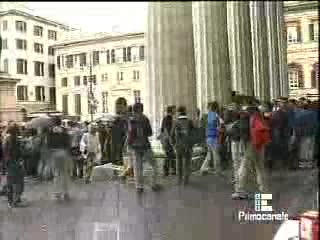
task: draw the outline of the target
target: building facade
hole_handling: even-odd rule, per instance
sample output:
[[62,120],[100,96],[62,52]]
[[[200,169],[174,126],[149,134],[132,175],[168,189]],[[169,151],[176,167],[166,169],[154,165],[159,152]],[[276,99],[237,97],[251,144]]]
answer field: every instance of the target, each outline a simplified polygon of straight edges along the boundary
[[290,96],[295,98],[304,97],[311,99],[317,99],[319,96],[319,3],[316,1],[289,1],[285,3],[285,17],[288,51],[287,60],[288,58],[288,77],[290,93]]
[[17,107],[28,112],[37,111],[43,109],[51,109],[55,107],[55,55],[54,50],[51,46],[63,37],[64,32],[72,30],[65,25],[22,11],[13,9],[4,11],[0,11],[0,25],[2,40],[2,44],[1,71],[7,73],[13,78],[20,80],[16,87],[16,91]]
[[[145,79],[145,37],[143,33],[132,33],[128,34],[110,35],[112,34],[97,35],[87,38],[61,42],[54,46],[56,53],[56,68],[57,110],[61,111],[70,116],[74,116],[83,120],[90,120],[91,114],[90,104],[94,104],[94,118],[102,114],[100,113],[115,113],[115,101],[121,97],[126,99],[129,105],[139,101],[143,101],[145,92],[143,88]],[[90,97],[91,81],[92,83],[92,90],[94,99]]]

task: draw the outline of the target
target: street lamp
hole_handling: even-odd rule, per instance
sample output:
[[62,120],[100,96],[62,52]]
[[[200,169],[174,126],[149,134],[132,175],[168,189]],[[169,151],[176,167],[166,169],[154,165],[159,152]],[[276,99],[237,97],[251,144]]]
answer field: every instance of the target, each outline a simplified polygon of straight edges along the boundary
[[92,73],[93,63],[93,55],[91,51],[89,54],[89,63],[87,66],[89,69],[89,76],[88,83],[89,81],[88,94],[88,103],[89,111],[91,119],[91,123],[93,120],[93,116],[95,111],[97,107],[97,103],[98,103],[96,99],[95,98],[93,90],[93,77]]

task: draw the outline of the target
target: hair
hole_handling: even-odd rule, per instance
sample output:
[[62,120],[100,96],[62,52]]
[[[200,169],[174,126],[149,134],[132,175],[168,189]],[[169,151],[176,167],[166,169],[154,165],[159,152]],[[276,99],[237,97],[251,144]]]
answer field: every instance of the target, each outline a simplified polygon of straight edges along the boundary
[[177,108],[177,112],[182,115],[186,115],[187,114],[187,110],[185,106],[180,106]]
[[143,108],[143,104],[141,103],[135,103],[133,106],[133,111],[134,113],[138,113],[141,112],[142,113],[144,109]]
[[211,102],[209,102],[208,105],[208,109],[212,111],[218,111],[219,110],[219,106],[217,102],[215,101]]

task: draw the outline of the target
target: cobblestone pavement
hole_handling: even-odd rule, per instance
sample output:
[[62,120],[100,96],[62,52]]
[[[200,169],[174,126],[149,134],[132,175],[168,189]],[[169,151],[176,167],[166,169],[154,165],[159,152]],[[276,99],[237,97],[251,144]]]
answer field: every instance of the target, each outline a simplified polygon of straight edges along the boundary
[[[29,206],[25,208],[8,209],[4,198],[0,198],[0,240],[199,240],[227,240],[231,239],[256,240],[272,239],[276,225],[266,224],[239,224],[235,219],[238,209],[252,208],[252,201],[232,201],[230,197],[232,187],[230,183],[230,173],[228,172],[222,177],[210,175],[206,176],[193,176],[192,181],[189,186],[179,186],[175,184],[174,178],[163,179],[164,190],[157,192],[152,192],[149,188],[140,196],[136,194],[132,180],[128,183],[112,182],[100,182],[87,185],[80,182],[72,183],[71,194],[72,199],[68,202],[61,202],[50,199],[50,184],[27,181],[24,197],[28,200]],[[313,203],[313,194],[316,188],[317,174],[309,170],[292,173],[274,173],[271,179],[272,191],[274,198],[272,204],[276,209],[288,210],[291,215],[302,209],[309,209]]]

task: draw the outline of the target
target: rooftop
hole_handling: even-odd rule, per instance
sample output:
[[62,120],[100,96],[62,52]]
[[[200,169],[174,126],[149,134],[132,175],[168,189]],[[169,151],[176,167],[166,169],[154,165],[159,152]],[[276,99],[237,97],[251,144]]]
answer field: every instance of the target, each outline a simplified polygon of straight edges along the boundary
[[95,34],[90,33],[86,33],[74,31],[75,32],[70,32],[69,37],[68,39],[68,36],[63,40],[54,45],[53,47],[58,48],[60,48],[73,45],[88,44],[93,43],[109,40],[117,40],[123,38],[139,37],[144,36],[143,32],[122,33],[93,33]]
[[36,21],[40,22],[54,26],[58,26],[63,29],[66,30],[78,30],[76,29],[71,27],[66,24],[65,24],[39,16],[36,15],[26,11],[22,11],[17,9],[8,9],[10,10],[0,11],[0,16],[12,15],[16,15],[25,17],[30,18]]

